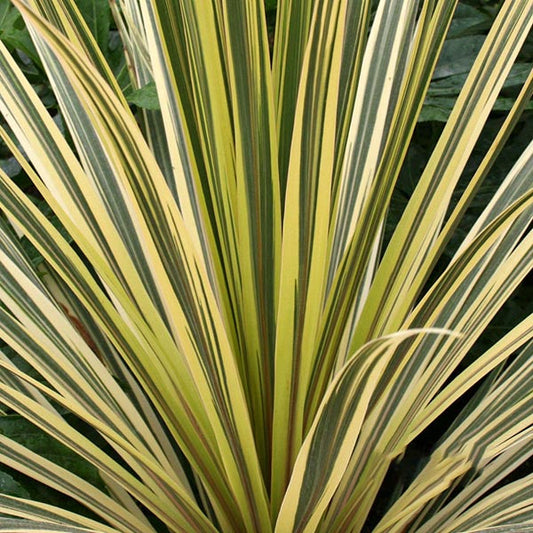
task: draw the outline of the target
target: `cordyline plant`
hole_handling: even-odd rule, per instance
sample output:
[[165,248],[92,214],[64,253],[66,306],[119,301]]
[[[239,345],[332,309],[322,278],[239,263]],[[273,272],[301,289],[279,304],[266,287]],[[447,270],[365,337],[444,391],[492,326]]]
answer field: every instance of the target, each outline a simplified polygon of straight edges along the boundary
[[[526,148],[445,266],[443,252],[533,93],[531,73],[499,132],[459,197],[453,197],[470,155],[533,22],[533,0],[507,0],[503,4],[391,238],[383,238],[390,201],[454,10],[456,1],[280,0],[272,58],[262,0],[120,0],[113,7],[135,87],[154,81],[160,109],[133,112],[73,0],[17,0],[58,102],[65,128],[58,127],[5,47],[0,45],[0,110],[10,131],[1,135],[58,221],[53,223],[4,173],[0,173],[0,336],[24,365],[6,353],[1,360],[0,400],[6,412],[15,412],[75,452],[98,471],[100,481],[91,482],[5,435],[0,436],[0,462],[65,495],[65,506],[12,495],[0,495],[0,531],[187,532],[454,532],[533,522],[533,475],[508,476],[533,455],[533,316],[526,317],[475,358],[470,355],[475,342],[533,265],[533,143]],[[408,481],[394,491],[387,475],[417,437],[466,395],[461,411]],[[28,240],[44,260],[36,267],[21,242]],[[74,499],[88,510],[84,513],[66,504]]]

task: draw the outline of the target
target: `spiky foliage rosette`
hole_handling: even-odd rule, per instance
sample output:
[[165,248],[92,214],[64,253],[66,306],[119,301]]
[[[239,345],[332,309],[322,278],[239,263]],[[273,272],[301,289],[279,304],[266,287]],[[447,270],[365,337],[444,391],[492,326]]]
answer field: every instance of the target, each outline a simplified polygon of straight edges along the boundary
[[[1,134],[57,220],[54,225],[4,173],[0,173],[0,335],[19,359],[1,358],[0,401],[98,470],[100,481],[92,482],[4,435],[0,436],[0,461],[84,505],[90,514],[20,496],[0,496],[0,531],[195,532],[379,532],[451,532],[533,521],[533,476],[507,477],[533,454],[533,316],[528,316],[474,359],[469,354],[486,327],[533,266],[533,144],[527,146],[445,266],[441,255],[532,94],[531,73],[496,138],[453,203],[460,177],[533,22],[533,0],[505,0],[391,238],[383,237],[392,195],[456,4],[453,0],[320,0],[279,1],[272,61],[262,0],[121,0],[112,4],[135,88],[154,82],[160,109],[133,111],[73,0],[17,0],[56,97],[65,128],[53,120],[5,47],[0,45],[0,111],[11,132]],[[387,472],[415,439],[474,386],[476,392],[422,465],[397,492],[387,491]],[[36,270],[20,243],[22,235],[44,260]]]

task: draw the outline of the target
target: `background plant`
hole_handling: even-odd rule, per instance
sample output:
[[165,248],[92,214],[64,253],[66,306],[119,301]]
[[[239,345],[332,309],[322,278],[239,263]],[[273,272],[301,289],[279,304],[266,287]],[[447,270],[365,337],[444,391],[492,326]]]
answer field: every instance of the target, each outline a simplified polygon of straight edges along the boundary
[[[482,186],[528,104],[533,88],[531,65],[515,65],[533,20],[533,1],[504,1],[469,70],[443,85],[433,73],[446,66],[446,48],[436,64],[457,2],[290,2],[278,4],[272,59],[263,3],[252,1],[121,2],[110,4],[126,54],[110,46],[108,27],[83,3],[41,1],[18,3],[32,37],[4,35],[0,54],[0,107],[6,127],[1,136],[31,185],[0,172],[0,204],[5,216],[0,224],[0,333],[6,344],[0,393],[6,414],[0,452],[8,494],[0,499],[1,512],[19,518],[0,520],[2,530],[183,531],[460,531],[532,520],[531,473],[524,469],[532,451],[531,344],[533,317],[527,312],[505,333],[485,339],[483,333],[531,269],[532,143],[515,153],[502,181],[479,201]],[[410,144],[418,120],[446,120],[423,169],[410,166]],[[486,146],[476,146],[494,106],[507,111],[499,130]],[[27,68],[47,73],[50,101],[40,100]],[[41,483],[30,487],[16,471]],[[399,211],[395,198],[409,196]],[[4,16],[18,17],[2,3]],[[39,491],[43,485],[63,495]]]

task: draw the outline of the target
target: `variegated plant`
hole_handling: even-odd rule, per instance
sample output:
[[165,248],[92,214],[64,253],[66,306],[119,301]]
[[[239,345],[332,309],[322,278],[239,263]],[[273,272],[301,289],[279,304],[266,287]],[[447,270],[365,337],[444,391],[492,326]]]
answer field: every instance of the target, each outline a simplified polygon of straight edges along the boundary
[[[82,503],[90,512],[84,515],[50,503],[0,495],[0,531],[185,532],[460,532],[512,524],[533,524],[533,475],[507,476],[533,456],[533,316],[528,316],[475,359],[469,356],[474,343],[533,266],[533,142],[526,148],[440,274],[429,276],[533,93],[531,73],[498,134],[456,203],[451,198],[502,86],[533,23],[533,0],[505,0],[391,239],[383,237],[391,197],[457,2],[453,0],[279,0],[272,61],[262,0],[118,0],[112,3],[135,88],[155,81],[160,110],[132,110],[73,0],[17,0],[57,99],[65,128],[58,127],[5,47],[0,45],[0,111],[10,130],[1,135],[59,221],[56,225],[2,172],[0,176],[0,336],[26,365],[17,365],[5,354],[0,361],[0,402],[71,449],[98,470],[102,482],[94,484],[5,436],[0,436],[0,462]],[[470,390],[476,391],[423,466],[400,491],[387,494],[386,474],[421,433]],[[21,245],[23,236],[45,260],[36,268]]]

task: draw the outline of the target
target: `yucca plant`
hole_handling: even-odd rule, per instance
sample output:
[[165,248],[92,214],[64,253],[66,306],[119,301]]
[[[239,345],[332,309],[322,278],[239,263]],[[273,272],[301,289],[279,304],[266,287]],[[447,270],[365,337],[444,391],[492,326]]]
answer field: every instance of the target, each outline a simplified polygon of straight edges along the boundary
[[[533,22],[533,0],[504,1],[392,236],[385,233],[391,200],[456,4],[456,0],[279,0],[272,56],[262,0],[117,0],[112,6],[134,88],[156,91],[158,105],[133,110],[74,0],[13,0],[22,13],[58,103],[61,121],[52,118],[4,44],[0,46],[0,111],[7,126],[1,136],[31,180],[41,202],[37,204],[2,171],[0,177],[0,335],[5,343],[0,365],[0,399],[6,416],[15,413],[77,454],[98,476],[78,474],[7,435],[0,435],[0,462],[65,496],[64,502],[10,494],[0,495],[0,531],[185,532],[455,532],[533,523],[533,475],[524,468],[533,453],[533,314],[523,318],[493,344],[474,351],[486,328],[533,267],[533,143],[528,145],[447,261],[444,253],[533,93],[532,72],[475,172],[466,175],[464,169]],[[441,428],[410,472],[402,459],[435,423]],[[42,212],[43,200],[54,215]]]

